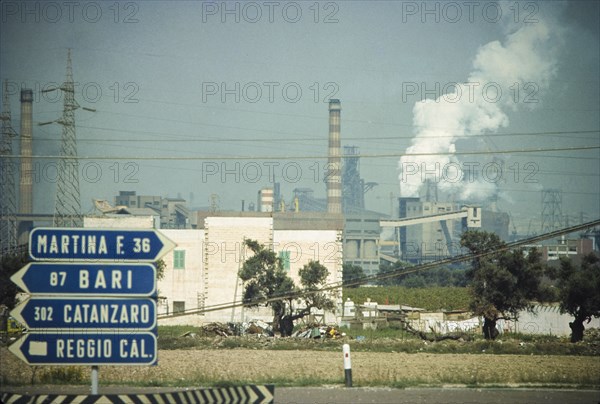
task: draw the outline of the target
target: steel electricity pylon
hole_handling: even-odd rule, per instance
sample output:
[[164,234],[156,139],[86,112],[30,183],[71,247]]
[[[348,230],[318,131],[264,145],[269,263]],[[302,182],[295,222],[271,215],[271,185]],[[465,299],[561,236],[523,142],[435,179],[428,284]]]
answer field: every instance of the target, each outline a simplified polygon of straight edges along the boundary
[[562,204],[562,191],[558,189],[544,189],[542,192],[542,214],[541,233],[548,232],[557,230],[563,227]]
[[11,253],[17,246],[16,194],[15,180],[16,174],[16,160],[13,159],[12,142],[17,135],[12,126],[12,122],[8,89],[8,82],[6,79],[3,84],[3,104],[1,116],[2,124],[2,136],[0,144],[0,254]]
[[81,210],[79,180],[79,169],[77,155],[77,144],[76,139],[75,116],[74,112],[79,106],[74,97],[74,86],[71,57],[71,53],[69,48],[67,58],[67,63],[66,80],[59,89],[63,91],[64,101],[63,116],[56,122],[62,125],[61,149],[58,170],[58,175],[54,219],[54,226],[59,227],[82,227],[83,221],[81,214]]
[[[79,170],[77,150],[75,119],[75,110],[80,107],[74,97],[74,83],[72,70],[71,53],[69,48],[67,56],[66,80],[60,87],[44,90],[44,92],[59,90],[63,92],[64,107],[62,117],[53,122],[59,123],[62,127],[60,158],[58,164],[58,175],[53,222],[54,227],[83,227],[83,220],[81,212],[79,177]],[[40,124],[48,124],[49,122]]]

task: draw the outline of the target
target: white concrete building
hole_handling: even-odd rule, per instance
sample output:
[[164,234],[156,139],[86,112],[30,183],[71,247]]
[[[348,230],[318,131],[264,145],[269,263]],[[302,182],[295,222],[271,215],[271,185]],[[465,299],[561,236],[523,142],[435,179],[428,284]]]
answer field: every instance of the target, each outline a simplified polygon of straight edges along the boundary
[[[283,261],[284,268],[295,282],[299,282],[298,271],[311,260],[318,261],[329,269],[328,284],[342,281],[342,221],[329,215],[314,213],[263,213],[253,212],[208,214],[198,215],[198,229],[161,229],[162,233],[176,244],[176,248],[164,256],[165,267],[163,278],[158,282],[159,300],[158,304],[159,324],[182,324],[199,325],[207,322],[248,321],[253,319],[272,320],[272,313],[269,306],[251,310],[234,304],[242,301],[243,285],[237,274],[250,251],[244,246],[244,240],[253,239],[273,249]],[[155,222],[152,217],[121,215],[110,215],[101,217],[85,218],[84,227],[121,228],[152,228]],[[334,292],[337,306],[341,308],[341,289]],[[336,313],[330,313],[324,317],[326,322],[334,322]]]
[[[272,317],[270,308],[250,310],[240,307],[231,307],[231,302],[240,302],[242,298],[243,286],[237,275],[249,253],[248,249],[244,246],[244,240],[252,239],[272,248],[282,260],[284,268],[295,282],[299,282],[298,271],[311,260],[318,261],[329,269],[328,283],[340,282],[342,278],[342,246],[341,229],[331,229],[331,221],[323,221],[319,229],[310,229],[314,223],[307,223],[298,218],[294,220],[294,213],[247,217],[230,216],[226,217],[207,217],[204,222],[203,294],[206,311],[204,315],[205,321],[246,321],[258,318],[271,321]],[[334,295],[341,308],[341,290]],[[335,321],[334,317],[328,316],[325,321]],[[221,310],[213,310],[223,306],[228,306]]]

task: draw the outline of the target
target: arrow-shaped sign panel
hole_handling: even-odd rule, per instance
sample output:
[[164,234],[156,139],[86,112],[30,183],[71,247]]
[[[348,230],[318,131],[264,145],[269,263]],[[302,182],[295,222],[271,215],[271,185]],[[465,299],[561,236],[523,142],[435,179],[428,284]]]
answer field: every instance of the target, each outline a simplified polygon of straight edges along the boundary
[[148,263],[140,264],[135,263],[125,264],[55,263],[32,262],[28,264],[12,276],[10,280],[27,293],[50,295],[98,295],[140,297],[153,296],[156,291],[156,270],[154,265]]
[[154,300],[149,298],[68,298],[44,297],[32,296],[31,298],[21,303],[11,311],[10,315],[31,330],[48,330],[53,331],[65,329],[73,330],[78,329],[88,330],[93,329],[138,330],[150,330],[156,327],[156,304]]
[[99,333],[94,334],[86,333],[30,333],[25,335],[10,346],[9,350],[23,361],[31,365],[151,365],[155,363],[157,358],[157,342],[156,335],[151,332],[139,332],[141,333],[121,334]]
[[152,229],[100,229],[78,228],[35,228],[30,232],[29,247],[29,252],[32,259],[37,260],[59,260],[66,261],[85,260],[121,262],[125,261],[154,262],[174,248],[176,244],[156,230]]

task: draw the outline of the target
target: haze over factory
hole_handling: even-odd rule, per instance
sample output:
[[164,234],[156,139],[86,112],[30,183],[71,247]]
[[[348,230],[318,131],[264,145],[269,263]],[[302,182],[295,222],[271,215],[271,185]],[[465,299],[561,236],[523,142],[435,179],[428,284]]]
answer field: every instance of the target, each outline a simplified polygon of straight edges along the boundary
[[[382,264],[403,261],[414,264],[431,262],[461,254],[460,236],[468,227],[490,231],[509,242],[597,219],[600,215],[598,136],[598,26],[578,5],[539,3],[534,23],[508,9],[497,20],[475,8],[468,24],[453,24],[445,6],[422,13],[402,2],[379,3],[375,10],[360,2],[343,3],[334,8],[295,3],[272,9],[263,4],[192,2],[170,7],[166,3],[140,4],[135,8],[94,3],[101,13],[56,9],[39,2],[27,9],[16,1],[2,6],[2,169],[0,250],[14,251],[28,242],[28,233],[36,227],[158,228],[178,245],[166,258],[165,277],[159,285],[161,314],[213,308],[241,299],[242,287],[237,275],[245,256],[244,240],[252,238],[273,248],[296,281],[300,267],[314,259],[329,269],[328,283],[341,282],[343,264],[360,266],[369,277],[378,273]],[[538,245],[546,260],[600,249],[600,230],[592,229]],[[211,312],[198,320],[243,320],[254,314],[234,307]],[[111,248],[99,240],[71,240],[68,248],[106,250]],[[39,246],[50,252],[58,248],[59,242],[49,239]],[[409,39],[418,28],[422,35],[420,45]],[[35,21],[36,33],[28,28]]]

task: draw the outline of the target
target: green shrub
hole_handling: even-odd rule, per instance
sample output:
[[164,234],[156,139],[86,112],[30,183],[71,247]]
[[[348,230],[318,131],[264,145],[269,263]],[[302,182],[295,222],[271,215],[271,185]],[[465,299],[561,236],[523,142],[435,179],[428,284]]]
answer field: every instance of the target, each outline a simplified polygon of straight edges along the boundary
[[84,382],[84,368],[77,366],[65,366],[63,367],[51,367],[42,369],[42,371],[39,376],[40,382],[46,384],[78,384]]

